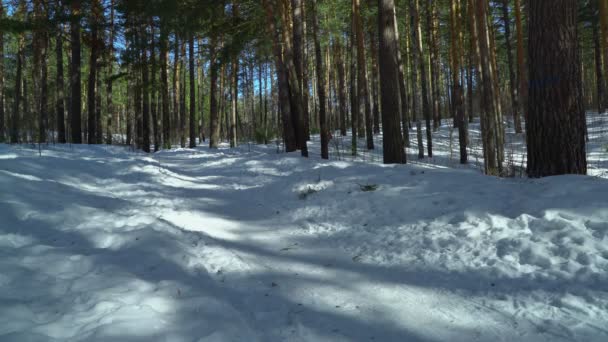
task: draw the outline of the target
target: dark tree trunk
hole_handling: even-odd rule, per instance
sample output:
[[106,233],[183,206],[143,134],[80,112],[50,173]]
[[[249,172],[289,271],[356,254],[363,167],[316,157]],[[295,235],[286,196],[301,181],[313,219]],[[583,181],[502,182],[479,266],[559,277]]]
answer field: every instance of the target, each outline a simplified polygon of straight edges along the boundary
[[16,64],[15,90],[13,109],[11,121],[11,125],[10,140],[11,144],[16,144],[20,141],[19,137],[20,115],[20,105],[22,93],[23,73],[23,66],[25,57],[24,40],[24,35],[20,33],[18,40],[17,65]]
[[345,63],[344,61],[342,47],[340,43],[340,38],[338,38],[334,44],[334,48],[336,59],[337,70],[338,84],[338,94],[340,109],[340,132],[342,136],[347,136],[347,130],[346,125],[348,108],[347,107],[347,94],[345,74]]
[[586,121],[582,93],[582,82],[580,64],[580,54],[578,42],[577,0],[555,0],[551,1],[531,0],[529,4],[529,77],[530,83],[528,107],[529,114],[527,131],[528,159],[528,173],[530,177],[541,177],[564,174],[586,174],[587,170],[585,143]]
[[505,44],[505,48],[507,53],[507,57],[509,77],[509,87],[512,105],[512,111],[515,129],[516,133],[522,133],[522,125],[521,121],[518,88],[516,81],[512,50],[511,35],[511,22],[509,14],[509,0],[503,0],[502,9],[503,22],[504,26]]
[[592,24],[594,47],[595,67],[597,94],[596,102],[598,110],[598,113],[604,113],[607,107],[606,100],[606,84],[603,70],[602,59],[602,51],[601,47],[599,31],[598,26],[598,22]]
[[142,27],[140,32],[141,36],[141,77],[142,82],[141,87],[142,104],[141,119],[142,128],[141,132],[142,136],[142,150],[147,153],[150,153],[150,144],[151,146],[150,137],[150,114],[149,109],[150,105],[149,88],[150,90],[147,50],[148,41],[145,27]]
[[167,23],[163,21],[161,24],[160,49],[161,86],[162,108],[162,124],[163,146],[166,150],[171,148],[171,125],[169,104],[170,100],[169,97],[168,70],[167,56],[168,54],[168,40]]
[[218,145],[220,137],[220,124],[218,108],[218,70],[219,66],[217,64],[217,38],[215,35],[211,37],[210,52],[210,95],[210,117],[209,148],[218,148]]
[[189,134],[189,147],[192,148],[196,147],[196,138],[197,134],[196,123],[196,102],[195,77],[194,58],[195,60],[194,51],[194,37],[191,33],[189,43],[189,68],[190,90],[190,111]]
[[395,29],[394,15],[395,5],[394,0],[378,0],[379,40],[379,54],[380,74],[381,94],[383,141],[383,145],[384,163],[388,164],[401,163],[406,163],[406,158],[400,126],[399,80],[398,77],[397,48]]
[[321,155],[322,159],[329,159],[329,131],[327,126],[326,109],[326,90],[323,70],[324,70],[322,51],[319,35],[319,22],[317,8],[317,0],[312,0],[313,7],[311,11],[312,12],[313,26],[313,36],[315,49],[317,76],[317,92],[318,92],[320,108],[319,109],[319,119],[321,131],[320,133],[321,137]]
[[422,45],[422,33],[420,21],[419,4],[419,0],[412,0],[413,2],[412,12],[414,21],[414,25],[413,30],[415,31],[413,43],[414,43],[414,49],[417,50],[416,55],[418,59],[418,63],[420,79],[420,85],[422,93],[422,107],[426,125],[427,151],[429,159],[433,157],[432,135],[431,118],[432,115],[429,100],[427,69],[424,61],[424,57]]
[[72,16],[70,32],[71,30],[71,53],[70,76],[71,100],[71,109],[70,113],[71,129],[72,143],[77,144],[82,144],[81,113],[81,108],[82,104],[81,99],[82,94],[81,87],[81,26],[80,24],[81,8],[80,0],[73,0],[71,6],[71,14]]
[[[4,33],[0,30],[0,75],[0,143],[5,142],[5,121],[4,98]],[[4,18],[4,7],[1,1],[0,4],[0,18]]]
[[99,45],[98,28],[99,24],[97,20],[98,18],[96,11],[97,4],[94,1],[94,7],[91,19],[91,43],[89,65],[89,72],[87,96],[88,133],[87,138],[88,144],[95,144],[97,131],[96,130],[96,124],[97,120],[96,115],[96,97],[97,75],[97,71],[98,65],[97,60],[99,52]]
[[268,30],[273,40],[273,52],[275,56],[275,60],[278,84],[279,101],[280,111],[282,119],[283,131],[283,136],[285,144],[285,148],[287,152],[292,152],[296,150],[298,145],[296,139],[295,129],[293,123],[290,104],[289,85],[288,77],[285,64],[283,59],[283,55],[281,45],[281,40],[275,22],[273,7],[270,0],[263,0],[266,16]]

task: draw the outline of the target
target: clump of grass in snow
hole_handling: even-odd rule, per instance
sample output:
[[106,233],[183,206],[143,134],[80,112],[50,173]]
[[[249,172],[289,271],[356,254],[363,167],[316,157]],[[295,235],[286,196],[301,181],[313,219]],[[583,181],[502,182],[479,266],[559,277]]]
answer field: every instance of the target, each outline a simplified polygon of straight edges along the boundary
[[366,192],[372,192],[377,190],[379,186],[380,185],[374,184],[363,184],[365,185],[358,184],[361,190],[361,191]]

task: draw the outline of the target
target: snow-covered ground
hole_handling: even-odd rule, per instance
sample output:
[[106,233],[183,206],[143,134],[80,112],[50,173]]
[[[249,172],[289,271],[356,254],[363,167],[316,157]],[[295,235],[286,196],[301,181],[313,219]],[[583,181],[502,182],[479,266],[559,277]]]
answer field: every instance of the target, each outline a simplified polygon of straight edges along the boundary
[[[40,153],[25,146],[0,145],[0,342],[54,341],[415,341],[608,341],[608,180],[597,177],[567,176],[533,180],[518,178],[499,179],[480,175],[478,168],[451,168],[439,158],[449,155],[444,129],[436,135],[437,159],[404,166],[387,166],[344,159],[327,162],[276,153],[276,146],[251,146],[213,151],[203,148],[168,151],[149,156],[116,146],[44,147]],[[379,154],[367,153],[360,157],[379,162]]]

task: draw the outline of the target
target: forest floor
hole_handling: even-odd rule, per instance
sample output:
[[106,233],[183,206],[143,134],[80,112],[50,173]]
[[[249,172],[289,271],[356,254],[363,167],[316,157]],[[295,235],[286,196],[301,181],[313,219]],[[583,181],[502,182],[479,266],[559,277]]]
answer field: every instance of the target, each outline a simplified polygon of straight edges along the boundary
[[[599,177],[565,176],[538,179],[485,177],[475,168],[451,168],[446,129],[436,135],[437,159],[396,166],[343,160],[323,161],[276,153],[276,146],[242,146],[235,150],[182,149],[146,155],[115,146],[46,146],[40,151],[27,146],[0,146],[0,342],[93,341],[261,341],[491,341],[608,341],[608,180]],[[600,166],[606,155],[594,146]],[[594,165],[596,176],[606,171]],[[311,153],[317,154],[318,145],[313,144]]]

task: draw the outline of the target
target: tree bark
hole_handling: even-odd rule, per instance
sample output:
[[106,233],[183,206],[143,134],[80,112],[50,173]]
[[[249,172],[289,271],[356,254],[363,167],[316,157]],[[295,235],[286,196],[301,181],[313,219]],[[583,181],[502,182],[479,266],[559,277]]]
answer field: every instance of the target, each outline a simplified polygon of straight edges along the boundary
[[426,125],[427,151],[429,159],[433,157],[432,133],[431,120],[431,110],[429,102],[427,69],[425,65],[422,42],[422,34],[419,11],[419,0],[412,0],[413,4],[412,13],[414,21],[414,47],[418,61],[420,80],[420,85],[422,93],[422,107]]
[[582,83],[580,63],[580,52],[578,44],[578,25],[577,16],[578,0],[555,0],[551,1],[531,0],[529,4],[529,41],[528,45],[530,89],[528,107],[527,143],[528,147],[528,173],[530,177],[541,177],[565,174],[586,174],[587,170],[585,143],[586,126],[584,105],[582,98]]
[[194,35],[190,32],[189,47],[189,65],[190,95],[190,111],[189,134],[189,148],[193,148],[196,147],[196,143],[197,131],[196,127],[197,123],[196,118],[196,107],[195,72],[194,61],[195,57],[194,52]]
[[71,4],[71,13],[72,17],[71,22],[71,51],[70,76],[71,100],[71,109],[70,113],[71,129],[72,143],[77,144],[82,144],[81,113],[81,108],[82,104],[81,99],[82,94],[81,85],[81,27],[80,23],[81,9],[81,0],[73,0]]
[[169,98],[168,69],[167,59],[168,51],[168,40],[167,23],[161,20],[160,51],[161,84],[162,110],[162,130],[163,146],[166,150],[171,148],[171,125],[169,104],[170,100]]
[[383,155],[385,164],[406,163],[406,156],[400,126],[400,118],[399,87],[397,55],[396,48],[397,48],[394,17],[395,5],[394,0],[378,0],[379,50],[381,95],[383,140]]
[[320,106],[319,111],[319,120],[321,131],[320,133],[321,137],[321,155],[322,159],[329,159],[329,131],[327,126],[326,109],[326,90],[323,70],[324,70],[322,51],[319,35],[319,21],[317,9],[317,0],[312,0],[312,6],[311,10],[313,22],[313,37],[315,49],[317,76],[317,90],[319,98],[319,102]]
[[[0,30],[0,55],[2,59],[0,62],[0,143],[5,143],[5,115],[4,104],[5,106],[4,99],[4,58],[4,32]],[[4,7],[1,1],[0,4],[0,18],[4,18]]]

